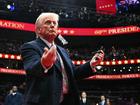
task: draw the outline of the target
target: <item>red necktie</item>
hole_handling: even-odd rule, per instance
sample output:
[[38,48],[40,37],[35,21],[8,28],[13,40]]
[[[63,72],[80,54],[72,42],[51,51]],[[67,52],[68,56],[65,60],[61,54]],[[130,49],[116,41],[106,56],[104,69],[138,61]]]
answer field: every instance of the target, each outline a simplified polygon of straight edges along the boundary
[[59,53],[57,52],[59,63],[60,61],[62,75],[63,79],[62,84],[62,92],[60,100],[61,103],[63,100],[63,95],[68,93],[68,79],[64,66],[64,64],[61,57]]

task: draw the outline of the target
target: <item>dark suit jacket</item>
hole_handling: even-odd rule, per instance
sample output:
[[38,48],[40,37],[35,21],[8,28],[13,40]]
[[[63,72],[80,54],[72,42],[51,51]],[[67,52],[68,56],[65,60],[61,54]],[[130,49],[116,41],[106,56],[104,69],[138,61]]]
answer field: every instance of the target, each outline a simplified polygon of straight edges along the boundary
[[82,98],[80,101],[80,105],[90,105],[90,101],[87,99],[86,98],[86,103],[83,103]]
[[[104,104],[105,105],[107,105],[106,100]],[[99,104],[100,105],[102,105],[100,101]]]
[[[39,38],[35,40],[24,44],[21,48],[21,54],[23,59],[24,69],[26,70],[27,76],[27,88],[25,102],[29,104],[27,105],[32,105],[28,103],[34,103],[33,105],[55,105],[59,105],[60,98],[62,87],[62,75],[60,69],[59,63],[56,62],[50,70],[46,73],[44,73],[44,69],[41,64],[40,59],[44,51],[44,47],[47,47],[47,45]],[[65,49],[57,45],[57,50],[62,58],[64,64],[68,79],[69,89],[69,93],[67,96],[67,98],[66,105],[79,105],[79,97],[76,86],[75,81],[75,80],[84,78],[89,76],[93,74],[89,62],[81,66],[77,67],[75,67],[72,63],[71,59],[70,59],[68,54]]]
[[9,94],[6,96],[4,105],[23,105],[23,95],[21,93],[17,92],[16,93],[15,95]]

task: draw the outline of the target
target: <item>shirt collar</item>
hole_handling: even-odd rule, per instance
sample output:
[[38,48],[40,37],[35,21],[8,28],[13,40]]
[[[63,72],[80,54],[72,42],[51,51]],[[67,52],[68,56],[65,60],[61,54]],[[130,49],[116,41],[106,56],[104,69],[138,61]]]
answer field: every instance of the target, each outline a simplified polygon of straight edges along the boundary
[[47,46],[48,44],[49,49],[53,44],[54,46],[54,42],[52,43],[48,42],[48,41],[41,37],[40,38]]
[[14,95],[17,93],[15,92],[13,93],[11,94]]
[[103,100],[102,102],[104,105],[105,101],[105,100]]

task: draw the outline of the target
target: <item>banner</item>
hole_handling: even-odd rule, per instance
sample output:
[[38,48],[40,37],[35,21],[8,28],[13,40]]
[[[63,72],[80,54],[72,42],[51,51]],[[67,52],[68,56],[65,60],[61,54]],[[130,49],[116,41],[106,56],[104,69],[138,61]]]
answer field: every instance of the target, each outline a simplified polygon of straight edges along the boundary
[[[89,80],[93,80],[96,79],[94,80],[100,79],[107,80],[120,79],[127,79],[136,78],[140,78],[140,74],[118,74],[114,75],[95,75],[88,78],[85,78]],[[0,73],[11,74],[22,75],[26,75],[26,74],[25,70],[18,70],[12,69],[0,68]]]
[[21,22],[12,21],[8,20],[0,20],[0,27],[5,28],[13,29],[18,30],[31,31],[35,32],[34,31],[35,29],[34,24],[27,23]]
[[25,70],[18,70],[12,69],[0,68],[0,73],[12,74],[21,75],[26,75]]
[[[133,33],[140,32],[140,28],[136,26],[124,26],[122,27],[105,28],[59,28],[59,32],[61,35],[68,36],[110,36],[115,35],[126,34],[127,36],[127,33]],[[18,30],[29,31],[33,32],[35,31],[34,24],[20,22],[5,20],[0,20],[0,28],[5,28]]]
[[98,75],[92,76],[86,79],[92,80],[95,79],[111,80],[120,79],[127,79],[136,78],[140,78],[140,74],[116,74],[114,75]]

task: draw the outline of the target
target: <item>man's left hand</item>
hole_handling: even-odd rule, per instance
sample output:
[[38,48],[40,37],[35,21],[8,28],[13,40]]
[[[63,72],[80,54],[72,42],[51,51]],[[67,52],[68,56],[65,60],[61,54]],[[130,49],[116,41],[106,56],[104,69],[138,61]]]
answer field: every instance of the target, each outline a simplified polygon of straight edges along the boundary
[[90,62],[91,67],[95,67],[95,66],[100,64],[101,60],[102,62],[104,58],[104,54],[103,50],[99,50],[92,58]]

